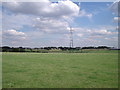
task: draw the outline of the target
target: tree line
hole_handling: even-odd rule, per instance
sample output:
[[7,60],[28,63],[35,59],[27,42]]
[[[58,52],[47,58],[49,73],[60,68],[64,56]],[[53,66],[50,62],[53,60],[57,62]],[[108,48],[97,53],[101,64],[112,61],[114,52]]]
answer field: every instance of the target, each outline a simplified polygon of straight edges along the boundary
[[113,47],[101,46],[95,47],[91,46],[87,47],[73,47],[75,48],[67,47],[47,47],[33,48],[20,47],[16,47],[2,46],[4,47],[0,47],[0,51],[3,52],[40,52],[45,53],[49,51],[54,51],[52,52],[59,51],[69,51],[74,50],[72,51],[77,51],[85,49],[115,49]]

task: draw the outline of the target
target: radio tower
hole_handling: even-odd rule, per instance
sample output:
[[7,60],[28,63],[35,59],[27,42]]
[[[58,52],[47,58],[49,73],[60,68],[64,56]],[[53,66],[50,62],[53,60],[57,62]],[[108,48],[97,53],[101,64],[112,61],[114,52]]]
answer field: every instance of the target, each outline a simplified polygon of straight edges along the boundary
[[73,48],[73,31],[71,27],[70,28],[70,48]]

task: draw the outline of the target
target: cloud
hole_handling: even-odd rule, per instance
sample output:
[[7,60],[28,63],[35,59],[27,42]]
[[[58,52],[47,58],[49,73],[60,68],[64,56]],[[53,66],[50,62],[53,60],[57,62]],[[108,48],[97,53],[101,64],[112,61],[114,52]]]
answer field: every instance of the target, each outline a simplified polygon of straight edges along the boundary
[[6,30],[8,31],[4,31],[4,34],[10,35],[11,37],[11,35],[16,36],[22,36],[26,34],[22,32],[18,32],[15,30]]
[[109,38],[103,38],[106,40],[114,41],[118,41],[118,37],[113,37]]
[[54,17],[58,18],[66,16],[77,16],[79,13],[79,9],[80,9],[76,4],[71,1],[67,0],[68,1],[58,1],[58,3],[51,3],[50,1],[46,0],[39,2],[7,2],[3,4],[5,8],[6,8],[11,11],[17,14],[26,14],[35,15],[43,17],[51,17],[56,18]]
[[82,37],[83,35],[84,34],[78,33],[77,36]]
[[100,27],[93,28],[89,28],[83,27],[73,28],[74,32],[73,31],[74,37],[78,36],[83,39],[85,38],[89,38],[95,40],[102,39],[102,40],[107,37],[111,37],[116,36],[118,35],[118,31],[113,30],[116,29],[115,28],[114,26],[114,29],[113,29],[112,25],[111,27],[109,26],[103,27],[102,25],[102,28],[98,29]]
[[104,30],[89,30],[88,32],[92,35],[111,35],[113,33],[107,30],[103,29]]
[[[58,3],[51,3],[50,1],[46,0],[39,2],[4,2],[3,4],[4,10],[3,10],[4,15],[3,20],[3,28],[4,30],[9,29],[14,29],[18,30],[24,27],[25,26],[33,27],[33,28],[43,32],[52,33],[59,33],[57,32],[63,33],[67,31],[69,26],[68,22],[69,23],[72,22],[74,16],[78,16],[80,8],[76,4],[71,1],[68,0],[64,1],[58,1]],[[11,13],[13,14],[7,14],[5,13],[9,11],[13,12]]]
[[92,13],[88,13],[84,10],[81,10],[79,13],[79,17],[89,17],[87,18],[91,19],[93,15]]
[[22,27],[26,25],[27,26],[32,26],[33,23],[32,22],[33,17],[32,17],[25,15],[16,15],[14,14],[10,15],[3,13],[2,18],[2,28],[3,30],[14,29],[18,30],[22,28],[24,28]]
[[115,17],[112,19],[116,22],[120,22],[120,17]]
[[[111,35],[117,33],[117,31],[115,31],[116,27],[117,26],[99,26],[97,27],[91,28],[81,27],[73,28],[74,32],[78,33],[76,34],[81,33],[79,34],[83,33],[91,35]],[[98,28],[99,28],[99,29],[98,30]]]
[[36,18],[35,20],[34,18],[34,23],[33,27],[42,32],[49,33],[56,33],[61,34],[59,33],[63,34],[68,32],[69,28],[69,26],[67,22],[59,20],[54,19],[50,19],[46,18],[48,19],[42,18]]
[[16,31],[17,30],[10,29],[12,30],[7,30],[3,31],[3,36],[2,34],[3,40],[4,45],[6,42],[9,43],[16,42],[20,42],[24,40],[26,40],[27,35],[25,33]]
[[58,3],[51,3],[50,1],[46,0],[45,1],[37,2],[4,2],[3,4],[4,10],[9,10],[14,13],[10,14],[12,15],[4,14],[3,17],[3,29],[14,29],[18,30],[22,28],[27,25],[27,26],[32,27],[35,29],[39,30],[43,32],[50,32],[48,33],[54,32],[58,33],[58,32],[62,33],[67,31],[69,27],[70,22],[72,22],[74,16],[80,16],[80,17],[84,16],[90,18],[92,17],[92,14],[87,14],[85,10],[82,10],[80,13],[80,7],[79,7],[74,3],[73,2],[68,0],[64,1],[58,1]]

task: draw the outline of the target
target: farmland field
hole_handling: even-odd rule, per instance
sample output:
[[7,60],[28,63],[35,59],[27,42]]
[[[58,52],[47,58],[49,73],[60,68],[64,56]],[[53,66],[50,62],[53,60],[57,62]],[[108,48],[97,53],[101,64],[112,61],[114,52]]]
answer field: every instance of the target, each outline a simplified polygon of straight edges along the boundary
[[3,78],[2,85],[3,83],[3,88],[117,88],[118,86],[118,53],[92,53],[11,53],[7,52],[2,54],[2,58],[3,58],[2,62],[3,68]]

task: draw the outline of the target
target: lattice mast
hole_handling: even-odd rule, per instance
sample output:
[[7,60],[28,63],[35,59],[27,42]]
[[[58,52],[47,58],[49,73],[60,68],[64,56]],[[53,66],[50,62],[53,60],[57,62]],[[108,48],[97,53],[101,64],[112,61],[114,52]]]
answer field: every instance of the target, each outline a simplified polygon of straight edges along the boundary
[[70,48],[73,48],[73,31],[71,26],[70,29]]

